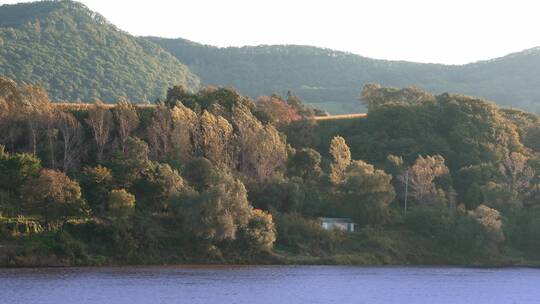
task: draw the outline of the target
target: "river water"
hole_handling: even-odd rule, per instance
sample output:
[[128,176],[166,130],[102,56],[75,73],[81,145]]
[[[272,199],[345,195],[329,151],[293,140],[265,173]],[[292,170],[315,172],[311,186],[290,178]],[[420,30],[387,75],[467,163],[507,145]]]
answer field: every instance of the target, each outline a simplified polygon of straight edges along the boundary
[[0,269],[0,303],[52,303],[57,304],[70,303],[124,303],[128,304],[181,303],[193,304],[206,303],[226,304],[233,303],[251,304],[264,303],[292,304],[299,303],[386,303],[536,303],[540,303],[540,269],[518,268],[488,269],[482,268],[418,267],[283,266],[257,266],[235,267],[224,266],[220,267],[150,267],[39,269]]

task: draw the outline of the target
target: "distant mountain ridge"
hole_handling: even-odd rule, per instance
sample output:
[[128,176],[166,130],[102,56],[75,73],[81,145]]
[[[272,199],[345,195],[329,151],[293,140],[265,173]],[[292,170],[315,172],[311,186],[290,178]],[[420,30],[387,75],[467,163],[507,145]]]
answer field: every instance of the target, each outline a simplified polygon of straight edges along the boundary
[[121,95],[138,102],[155,99],[164,96],[167,88],[176,84],[181,84],[194,91],[198,88],[200,81],[184,64],[157,45],[145,39],[134,37],[118,29],[99,14],[92,11],[81,3],[69,1],[43,1],[0,6],[0,75],[5,75],[18,81],[42,85],[55,100],[79,101],[92,101],[97,98],[111,103]]
[[250,95],[254,96],[276,92],[284,94],[289,88],[306,101],[335,113],[359,112],[363,110],[358,102],[359,92],[365,83],[378,82],[384,85],[397,87],[414,86],[438,93],[451,92],[469,95],[481,96],[494,101],[505,107],[515,107],[530,111],[540,112],[540,88],[537,84],[540,80],[540,48],[534,48],[499,58],[462,65],[431,64],[373,59],[349,53],[307,46],[288,45],[232,47],[222,48],[205,45],[182,39],[168,39],[153,37],[147,38],[160,45],[188,65],[207,84],[231,85]]
[[135,37],[117,28],[100,15],[77,2],[62,0],[0,6],[0,74],[24,82],[42,85],[56,101],[92,101],[99,98],[110,103],[123,95],[136,102],[152,101],[165,95],[167,88],[178,84],[195,91],[202,85],[233,86],[243,93],[254,97],[276,93],[284,95],[289,89],[305,101],[334,114],[365,112],[358,100],[363,84],[374,82],[397,87],[415,86],[435,93],[450,92],[484,97],[504,106],[540,113],[540,48],[533,48],[499,58],[463,65],[430,64],[373,59],[349,53],[309,46],[287,45],[272,45],[219,48],[182,39],[169,39],[153,37]]

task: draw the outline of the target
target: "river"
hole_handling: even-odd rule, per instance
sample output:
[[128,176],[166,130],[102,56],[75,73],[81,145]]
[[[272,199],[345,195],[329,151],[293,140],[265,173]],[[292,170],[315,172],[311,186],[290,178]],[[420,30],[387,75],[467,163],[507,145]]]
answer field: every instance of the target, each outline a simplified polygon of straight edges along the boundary
[[294,266],[280,266],[204,267],[149,267],[26,269],[0,269],[0,303],[46,304],[123,303],[129,304],[180,303],[194,304],[205,303],[227,304],[232,303],[246,304],[271,303],[285,304],[308,303],[371,303],[492,303],[540,303],[540,269],[522,268],[499,268],[407,267]]

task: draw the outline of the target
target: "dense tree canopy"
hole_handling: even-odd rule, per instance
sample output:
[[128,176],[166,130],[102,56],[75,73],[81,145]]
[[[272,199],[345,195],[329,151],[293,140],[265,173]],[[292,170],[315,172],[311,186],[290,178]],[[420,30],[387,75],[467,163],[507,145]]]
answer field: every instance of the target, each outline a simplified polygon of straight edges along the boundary
[[[313,119],[310,108],[290,93],[286,101],[277,95],[260,98],[258,103],[230,88],[203,88],[196,94],[177,87],[170,89],[168,99],[155,105],[137,106],[122,98],[114,105],[103,104],[79,105],[52,104],[44,91],[31,85],[20,85],[6,78],[0,78],[0,129],[0,233],[15,249],[4,260],[20,263],[30,256],[34,262],[46,255],[71,264],[109,263],[206,262],[286,261],[289,254],[313,258],[351,256],[363,263],[409,262],[426,261],[471,263],[494,259],[536,257],[540,243],[534,240],[539,236],[540,158],[533,136],[540,120],[532,114],[500,109],[492,103],[476,98],[446,94],[435,96],[417,89],[398,89],[372,85],[364,87],[364,94],[372,103],[367,117],[323,120]],[[351,233],[324,228],[320,217],[348,218],[355,223],[356,231]],[[284,108],[295,113],[294,119],[277,119]],[[310,125],[299,132],[290,132],[299,123]]]

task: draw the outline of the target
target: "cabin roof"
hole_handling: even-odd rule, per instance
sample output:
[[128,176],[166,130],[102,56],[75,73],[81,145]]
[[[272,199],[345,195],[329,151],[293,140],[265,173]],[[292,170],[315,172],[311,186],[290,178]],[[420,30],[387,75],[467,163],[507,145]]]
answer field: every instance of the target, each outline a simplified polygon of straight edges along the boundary
[[324,222],[342,223],[354,223],[352,219],[348,218],[340,218],[324,217],[320,217],[320,221],[321,220]]

